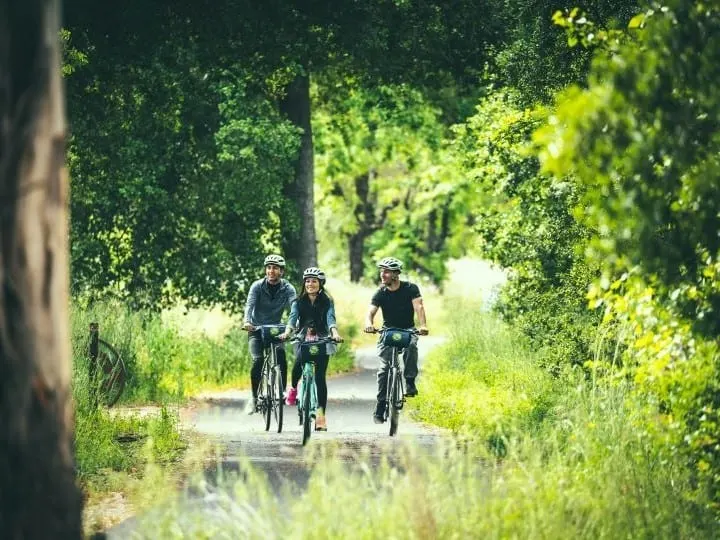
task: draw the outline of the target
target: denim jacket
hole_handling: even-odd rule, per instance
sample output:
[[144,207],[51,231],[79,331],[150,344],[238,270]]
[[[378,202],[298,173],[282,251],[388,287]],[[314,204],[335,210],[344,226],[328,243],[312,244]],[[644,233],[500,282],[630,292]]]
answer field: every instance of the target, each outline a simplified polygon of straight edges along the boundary
[[[299,329],[298,326],[299,310],[297,302],[293,302],[292,305],[287,325],[295,331],[301,330],[301,334],[304,338],[305,329]],[[334,305],[335,304],[331,301],[328,308],[326,316],[327,329],[329,331],[337,327],[336,316]]]
[[255,326],[270,324],[280,324],[283,312],[292,305],[296,297],[296,291],[292,284],[281,278],[279,289],[276,293],[274,299],[270,293],[270,289],[265,278],[254,281],[249,290],[245,308],[244,321]]

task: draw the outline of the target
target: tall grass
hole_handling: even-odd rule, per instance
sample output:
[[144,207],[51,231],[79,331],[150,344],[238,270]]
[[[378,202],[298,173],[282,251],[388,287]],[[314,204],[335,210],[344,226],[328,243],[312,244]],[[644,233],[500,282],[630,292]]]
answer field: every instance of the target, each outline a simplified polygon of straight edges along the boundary
[[240,478],[218,490],[200,486],[211,506],[179,502],[144,523],[142,538],[283,538],[291,535],[296,538],[627,538],[667,539],[715,537],[716,525],[709,513],[684,496],[691,488],[684,470],[668,455],[637,434],[636,419],[625,403],[627,395],[624,389],[591,389],[579,380],[577,388],[558,399],[553,422],[545,422],[542,429],[534,433],[513,432],[506,456],[500,460],[486,450],[485,437],[442,438],[434,452],[390,442],[382,452],[393,459],[383,459],[379,466],[360,456],[349,463],[328,446],[307,458],[316,464],[306,489],[292,488],[278,500],[262,474],[247,465],[240,472]]
[[315,464],[307,489],[290,488],[278,500],[264,476],[245,463],[235,481],[218,490],[198,486],[212,502],[212,517],[208,517],[207,506],[180,502],[144,523],[144,538],[283,538],[289,535],[298,538],[633,538],[664,539],[717,537],[717,521],[694,496],[687,469],[661,437],[651,432],[645,406],[634,401],[630,386],[589,379],[579,370],[569,370],[552,378],[539,368],[543,360],[526,347],[516,333],[476,309],[454,302],[453,331],[446,345],[435,352],[427,367],[417,414],[453,429],[456,433],[439,439],[433,451],[387,439],[379,465],[362,452],[349,461],[331,445],[312,445],[305,461]]
[[557,394],[556,381],[534,362],[523,337],[483,310],[480,302],[468,303],[458,299],[448,299],[448,305],[455,307],[447,314],[449,330],[446,344],[432,351],[423,366],[423,390],[418,399],[411,401],[412,409],[419,419],[456,431],[467,431],[484,434],[496,444],[511,430],[530,430],[537,426],[548,413]]
[[203,333],[186,332],[179,320],[174,324],[166,323],[159,314],[151,312],[135,312],[119,302],[103,302],[87,306],[73,305],[71,319],[74,356],[77,364],[86,355],[89,323],[98,322],[100,326],[100,337],[116,348],[125,362],[130,376],[122,400],[126,402],[162,402],[175,401],[208,386],[242,384],[247,377],[249,370],[246,335],[235,327],[219,337],[210,337]]

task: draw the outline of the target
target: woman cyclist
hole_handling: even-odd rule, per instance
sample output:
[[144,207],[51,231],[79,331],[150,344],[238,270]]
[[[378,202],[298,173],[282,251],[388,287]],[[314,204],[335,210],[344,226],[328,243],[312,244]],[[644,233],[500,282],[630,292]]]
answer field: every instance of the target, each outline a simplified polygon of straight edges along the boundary
[[[309,267],[303,273],[303,287],[300,295],[292,304],[287,329],[279,338],[287,339],[292,331],[296,331],[302,341],[314,337],[331,337],[336,341],[342,341],[336,325],[336,319],[333,299],[325,289],[326,276],[319,268]],[[319,431],[327,431],[327,426],[325,414],[327,403],[327,392],[326,373],[330,354],[334,353],[336,349],[335,344],[327,344],[326,354],[317,357],[315,365],[315,376],[318,399],[318,406],[315,429]],[[296,343],[294,348],[296,359],[293,367],[291,384],[286,401],[287,405],[295,405],[297,401],[297,386],[302,374],[302,363],[300,359],[300,343]]]

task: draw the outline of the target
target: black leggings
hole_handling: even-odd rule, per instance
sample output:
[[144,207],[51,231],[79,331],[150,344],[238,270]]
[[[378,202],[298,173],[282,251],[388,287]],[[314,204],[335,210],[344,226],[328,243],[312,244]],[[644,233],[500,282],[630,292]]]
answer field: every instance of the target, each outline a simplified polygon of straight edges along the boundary
[[[327,389],[326,374],[329,361],[329,356],[327,355],[316,356],[315,365],[315,380],[317,388],[318,400],[318,406],[325,410],[327,405]],[[298,383],[302,375],[302,362],[298,359],[295,360],[292,372],[292,387],[297,388]]]

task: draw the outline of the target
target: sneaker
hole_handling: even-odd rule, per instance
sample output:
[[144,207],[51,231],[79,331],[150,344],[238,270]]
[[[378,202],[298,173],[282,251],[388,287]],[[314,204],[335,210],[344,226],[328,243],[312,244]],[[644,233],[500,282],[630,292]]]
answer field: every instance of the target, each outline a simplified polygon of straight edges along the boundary
[[316,418],[315,426],[315,430],[318,431],[327,431],[326,416],[324,415],[320,415],[318,414]]
[[375,411],[373,415],[373,419],[375,424],[381,424],[385,422],[384,416],[386,408],[386,401],[379,401],[376,406]]
[[287,393],[287,397],[285,403],[289,406],[295,406],[297,403],[297,389],[292,387],[291,387]]
[[248,399],[245,405],[245,409],[244,410],[245,414],[250,415],[254,414],[258,411],[257,406],[257,400],[258,399],[254,398],[252,399]]
[[410,397],[414,397],[418,395],[418,391],[415,382],[414,378],[407,378],[406,381],[405,396]]

